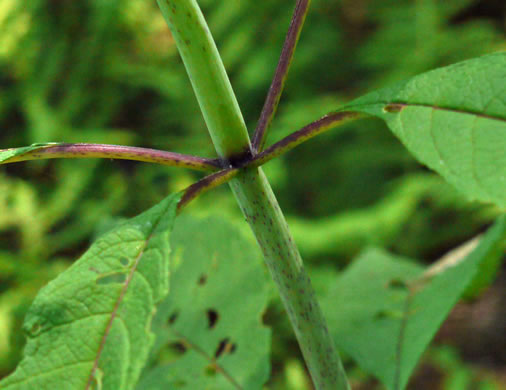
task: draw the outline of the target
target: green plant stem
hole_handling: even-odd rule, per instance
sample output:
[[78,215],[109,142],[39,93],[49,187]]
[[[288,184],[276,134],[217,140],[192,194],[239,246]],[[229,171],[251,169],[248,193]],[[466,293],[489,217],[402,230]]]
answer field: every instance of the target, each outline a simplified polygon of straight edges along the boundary
[[[120,159],[147,162],[176,167],[183,167],[201,171],[217,171],[220,167],[219,162],[216,160],[199,157],[154,149],[126,146],[102,144],[77,143],[71,144],[61,143],[47,146],[16,155],[0,163],[4,164],[25,161],[44,159],[67,158],[97,158]],[[1,148],[0,153],[8,151]]]
[[[293,327],[316,389],[341,390],[349,389],[344,371],[309,279],[305,270],[297,248],[289,232],[286,222],[268,182],[260,168],[243,169],[230,182],[231,188],[262,249],[268,267],[278,288]],[[195,0],[157,0],[173,35],[188,73],[217,151],[220,157],[233,165],[250,158],[251,148],[242,116],[215,45],[201,12]],[[218,90],[211,86],[219,86]]]
[[292,237],[285,219],[269,184],[261,168],[251,168],[242,171],[235,179],[231,180],[230,185],[247,220],[261,248],[267,265],[280,294],[282,301],[287,312],[316,390],[342,390],[349,389],[344,369],[331,337],[324,317],[296,245]]
[[249,139],[246,127],[237,102],[217,49],[196,0],[157,0],[163,15],[172,33],[185,66],[212,139],[219,156],[231,159],[249,152]]

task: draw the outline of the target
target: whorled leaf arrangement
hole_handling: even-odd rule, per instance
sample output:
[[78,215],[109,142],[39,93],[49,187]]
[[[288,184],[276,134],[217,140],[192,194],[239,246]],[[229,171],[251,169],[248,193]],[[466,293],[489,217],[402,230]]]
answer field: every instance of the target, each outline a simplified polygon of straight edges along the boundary
[[[311,123],[263,151],[266,133],[279,101],[291,60],[309,4],[308,0],[299,0],[278,67],[251,146],[238,105],[202,15],[195,1],[184,1],[188,12],[181,12],[183,2],[159,0],[159,5],[173,31],[220,159],[210,159],[157,150],[113,145],[79,144],[37,144],[22,148],[0,150],[0,164],[44,158],[120,158],[213,172],[187,189],[184,194],[171,196],[147,212],[129,221],[100,238],[83,257],[40,292],[27,315],[24,327],[29,337],[23,360],[13,374],[1,382],[2,389],[53,389],[64,383],[73,389],[130,389],[134,387],[145,364],[153,341],[150,326],[155,307],[168,294],[168,237],[177,211],[200,194],[230,180],[233,190],[263,250],[268,265],[279,288],[316,387],[347,389],[346,377],[335,352],[302,262],[267,180],[261,171],[253,169],[334,127],[370,114],[383,119],[417,159],[437,172],[470,198],[506,207],[506,53],[497,53],[428,72],[403,83],[366,95]],[[435,278],[426,286],[408,284],[408,290],[393,292],[404,299],[393,303],[391,291],[383,292],[380,311],[363,302],[361,307],[348,307],[342,302],[337,314],[351,323],[339,322],[334,331],[338,344],[392,389],[403,388],[421,352],[478,267],[481,257],[471,255],[469,260]],[[345,285],[363,272],[361,262],[342,277],[338,298],[357,290]],[[399,339],[398,344],[380,347],[381,356],[375,356],[370,347],[376,344],[370,339],[363,345],[356,341],[368,335],[383,340]],[[430,316],[423,310],[411,313],[421,296],[436,303],[444,300],[444,306],[432,307]],[[405,270],[397,276],[418,275],[418,267],[404,264],[393,271]],[[374,252],[372,256],[379,268],[391,266],[390,261]],[[504,233],[504,219],[487,236],[480,247],[490,242],[499,229]],[[380,294],[378,284],[366,285],[361,278],[360,284],[372,294]],[[374,365],[383,361],[384,352],[392,362],[379,368]],[[176,339],[188,339],[174,326]],[[227,383],[237,388],[241,387],[229,379]],[[364,320],[365,326],[356,326],[358,320]],[[417,328],[428,325],[423,333]]]
[[[501,52],[462,62],[425,73],[391,87],[370,93],[347,104],[338,110],[310,123],[260,152],[241,160],[237,166],[230,166],[219,160],[151,149],[116,145],[46,143],[17,148],[0,150],[0,164],[48,158],[104,158],[125,159],[211,172],[224,168],[228,170],[260,166],[318,135],[354,120],[361,119],[367,114],[376,116],[385,121],[392,131],[419,161],[436,171],[470,199],[493,203],[502,208],[506,207],[506,113],[506,89],[503,84],[506,79],[506,52]],[[219,175],[221,185],[236,175],[224,172]],[[214,182],[215,174],[205,182]],[[193,188],[191,199],[196,197]],[[199,192],[205,186],[199,185]]]

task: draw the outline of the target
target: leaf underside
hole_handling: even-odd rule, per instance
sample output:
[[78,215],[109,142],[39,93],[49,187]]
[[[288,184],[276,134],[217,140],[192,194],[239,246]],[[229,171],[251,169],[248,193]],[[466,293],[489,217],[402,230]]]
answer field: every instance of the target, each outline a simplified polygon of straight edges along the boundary
[[506,52],[500,52],[459,63],[422,74],[392,87],[373,92],[355,100],[341,109],[368,113],[385,120],[388,126],[418,160],[440,174],[469,198],[493,203],[506,208]]
[[78,389],[127,390],[133,388],[147,359],[154,337],[149,330],[155,307],[168,294],[169,272],[169,235],[173,224],[180,195],[173,195],[139,216],[127,221],[98,239],[82,257],[39,292],[28,312],[23,326],[28,338],[23,358],[15,372],[0,383],[2,390],[38,389],[43,390],[66,389],[73,390]]
[[489,230],[477,246],[464,260],[440,273],[423,283],[419,282],[424,269],[411,260],[398,257],[378,249],[372,249],[365,252],[345,271],[323,300],[322,304],[338,347],[347,353],[365,370],[376,376],[390,390],[404,389],[421,355],[452,308],[481,269],[482,264],[492,252],[497,254],[497,247],[506,237],[506,216],[502,216]]

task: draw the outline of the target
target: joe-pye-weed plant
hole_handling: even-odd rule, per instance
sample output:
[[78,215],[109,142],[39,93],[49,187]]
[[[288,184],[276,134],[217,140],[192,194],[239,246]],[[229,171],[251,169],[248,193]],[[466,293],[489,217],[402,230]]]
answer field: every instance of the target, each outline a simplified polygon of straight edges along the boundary
[[[79,260],[40,290],[27,313],[23,326],[27,339],[22,360],[14,372],[0,382],[0,389],[261,389],[270,377],[270,332],[260,321],[270,294],[262,264],[255,260],[256,248],[223,218],[200,221],[185,219],[184,210],[190,202],[205,192],[227,183],[256,239],[296,337],[315,389],[350,389],[348,379],[338,351],[343,350],[364,370],[376,376],[388,390],[405,388],[419,358],[441,324],[463,293],[484,273],[498,265],[506,233],[506,218],[501,215],[486,233],[463,246],[459,252],[427,268],[379,249],[367,249],[342,273],[323,301],[319,303],[287,222],[261,166],[314,137],[346,123],[373,116],[382,119],[417,160],[433,170],[471,200],[492,204],[503,210],[506,205],[506,52],[494,53],[437,69],[360,97],[315,120],[266,148],[266,141],[311,0],[298,0],[274,76],[251,140],[218,51],[196,0],[158,0],[191,82],[217,155],[216,159],[138,147],[84,143],[47,143],[0,150],[1,164],[31,160],[61,158],[100,158],[134,160],[206,172],[206,176],[182,191],[170,195],[146,212],[106,230]],[[322,150],[321,159],[340,150]],[[180,226],[172,235],[174,223]]]

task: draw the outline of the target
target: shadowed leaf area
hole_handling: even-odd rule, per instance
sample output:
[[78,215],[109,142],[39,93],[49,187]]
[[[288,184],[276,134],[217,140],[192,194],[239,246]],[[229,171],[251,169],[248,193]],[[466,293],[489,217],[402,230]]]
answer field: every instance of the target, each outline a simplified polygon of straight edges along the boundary
[[477,247],[463,259],[430,276],[424,268],[409,259],[399,257],[378,249],[370,249],[361,254],[338,279],[321,303],[325,311],[337,345],[348,354],[365,370],[376,376],[390,390],[405,389],[409,378],[426,347],[452,308],[471,283],[486,269],[490,254],[496,258],[503,254],[497,250],[506,238],[506,218],[501,216],[482,238]]
[[200,220],[182,216],[177,219],[171,240],[174,253],[171,269],[171,294],[160,306],[153,323],[157,336],[154,350],[155,360],[159,365],[145,371],[136,390],[181,389],[260,389],[270,376],[270,332],[262,323],[261,318],[268,302],[270,289],[259,251],[254,243],[244,238],[233,225],[216,217]]

